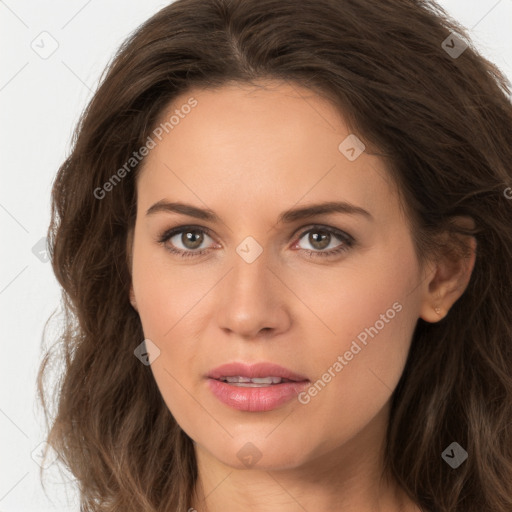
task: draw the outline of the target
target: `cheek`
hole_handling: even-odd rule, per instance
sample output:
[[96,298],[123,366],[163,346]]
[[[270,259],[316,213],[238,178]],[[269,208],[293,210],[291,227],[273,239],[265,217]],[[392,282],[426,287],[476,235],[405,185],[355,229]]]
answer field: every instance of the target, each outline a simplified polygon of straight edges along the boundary
[[[419,298],[415,291],[418,287],[418,270],[412,253],[407,254],[403,251],[400,258],[385,258],[364,266],[364,271],[358,268],[346,270],[336,279],[325,283],[323,297],[328,296],[330,301],[326,301],[318,294],[319,301],[311,306],[320,312],[320,318],[329,328],[322,337],[322,352],[318,352],[318,338],[308,346],[307,351],[315,354],[314,373],[316,380],[303,398],[310,403],[311,411],[327,419],[331,413],[336,417],[336,421],[327,423],[332,426],[345,424],[360,425],[371,419],[386,402],[395,388],[403,372],[413,332],[418,318]],[[314,340],[312,332],[306,339]],[[312,301],[316,295],[310,295]]]
[[183,319],[208,290],[212,276],[204,275],[202,278],[195,266],[187,267],[172,261],[170,256],[161,247],[151,247],[149,243],[145,245],[141,243],[139,247],[135,247],[134,251],[132,280],[139,314],[145,335],[150,338],[165,340],[171,337],[175,325]]
[[188,418],[194,410],[194,401],[186,390],[191,390],[190,381],[190,369],[194,367],[194,360],[198,353],[196,332],[202,330],[197,321],[201,305],[200,301],[211,287],[213,276],[200,276],[196,270],[172,262],[162,249],[141,245],[134,248],[132,277],[137,306],[145,338],[150,339],[159,349],[158,357],[152,362],[150,367],[158,387],[167,406],[180,420],[180,424]]
[[[303,409],[299,413],[307,425],[313,417],[315,425],[322,425],[318,433],[311,434],[317,443],[323,443],[332,448],[361,432],[387,404],[402,375],[415,322],[414,309],[409,303],[390,302],[395,296],[371,300],[371,309],[346,311],[334,327],[338,335],[335,341],[324,345],[320,355],[317,347],[309,346],[309,352],[315,355],[314,379],[310,386],[300,398]],[[380,314],[384,315],[385,320],[381,319]]]
[[[336,268],[326,269],[326,272],[304,273],[299,277],[290,274],[287,281],[293,283],[293,290],[299,297],[303,297],[305,302],[324,325],[322,338],[329,344],[334,343],[340,348],[362,332],[361,341],[365,339],[364,330],[376,325],[378,332],[388,331],[398,328],[406,314],[398,311],[417,299],[414,292],[418,287],[419,274],[416,261],[411,247],[406,245],[393,251],[391,243],[382,250],[372,250],[367,254],[348,259]],[[311,325],[315,322],[306,322],[303,326]]]

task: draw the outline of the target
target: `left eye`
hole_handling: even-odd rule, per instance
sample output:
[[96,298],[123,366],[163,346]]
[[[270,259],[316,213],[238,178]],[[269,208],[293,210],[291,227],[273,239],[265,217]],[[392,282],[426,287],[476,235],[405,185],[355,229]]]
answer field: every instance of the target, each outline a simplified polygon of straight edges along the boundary
[[[347,250],[354,245],[354,239],[349,235],[336,229],[318,226],[314,226],[301,234],[299,238],[299,242],[305,235],[309,234],[307,241],[317,250],[304,249],[311,256],[331,256]],[[332,246],[331,244],[335,238],[341,240],[341,244]],[[331,249],[326,251],[322,249],[327,249],[330,245],[331,247]]]
[[[331,256],[341,252],[346,251],[354,245],[355,241],[351,236],[339,230],[333,228],[318,226],[313,226],[302,233],[295,243],[293,247],[297,247],[309,254],[310,257],[323,256]],[[211,239],[210,231],[205,228],[201,228],[192,226],[182,226],[165,232],[158,240],[159,243],[165,246],[168,251],[183,257],[190,257],[202,255],[208,252],[208,248],[198,250],[205,240],[205,236]],[[299,242],[309,233],[308,241],[313,247],[313,249],[307,249],[300,247]],[[330,246],[335,238],[341,241],[338,245]],[[183,249],[175,247],[177,243],[183,244]],[[323,250],[330,247],[332,247],[328,250]],[[171,240],[176,237],[175,241]]]

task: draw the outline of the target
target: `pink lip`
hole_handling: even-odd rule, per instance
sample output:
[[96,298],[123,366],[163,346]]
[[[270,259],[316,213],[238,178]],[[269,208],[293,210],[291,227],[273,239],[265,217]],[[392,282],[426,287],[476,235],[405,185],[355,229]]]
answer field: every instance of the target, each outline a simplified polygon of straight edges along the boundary
[[[207,376],[209,388],[220,401],[233,408],[244,411],[257,412],[270,411],[289,401],[309,385],[309,380],[305,377],[273,363],[259,363],[251,365],[236,362],[219,366],[210,372]],[[251,378],[274,376],[279,377],[293,381],[256,388],[235,386],[217,379],[229,376],[243,376]]]
[[252,364],[248,364],[239,362],[233,362],[219,366],[208,373],[207,377],[214,379],[218,379],[222,377],[233,376],[244,376],[250,378],[254,378],[272,376],[280,377],[286,379],[296,381],[302,381],[309,380],[304,376],[296,373],[277,364],[264,362]]

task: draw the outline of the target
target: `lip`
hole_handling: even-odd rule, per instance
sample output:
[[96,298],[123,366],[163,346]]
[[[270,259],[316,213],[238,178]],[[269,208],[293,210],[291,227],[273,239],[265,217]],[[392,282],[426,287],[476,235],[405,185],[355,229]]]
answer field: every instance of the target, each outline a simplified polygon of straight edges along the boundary
[[240,362],[232,362],[230,363],[224,364],[210,371],[207,376],[208,378],[217,379],[229,376],[244,376],[250,378],[260,378],[270,376],[274,376],[298,382],[309,380],[306,377],[274,363],[263,362],[252,364],[248,364]]
[[[304,376],[276,364],[266,362],[251,364],[235,362],[219,366],[213,370],[206,376],[209,389],[222,403],[238,410],[250,412],[263,412],[273,410],[290,401],[309,385],[310,381]],[[259,387],[249,387],[235,386],[217,379],[231,376],[242,376],[253,378],[272,376],[280,377],[292,381],[283,383]]]

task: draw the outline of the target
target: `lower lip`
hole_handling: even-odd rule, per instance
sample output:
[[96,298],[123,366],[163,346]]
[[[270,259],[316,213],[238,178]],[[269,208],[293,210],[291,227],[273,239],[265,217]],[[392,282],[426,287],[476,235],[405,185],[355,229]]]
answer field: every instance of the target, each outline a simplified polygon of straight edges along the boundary
[[288,402],[294,398],[309,385],[309,381],[291,382],[271,385],[263,387],[249,387],[235,386],[219,380],[208,378],[208,385],[215,396],[223,403],[233,408],[244,411],[255,412],[262,412],[272,410]]

